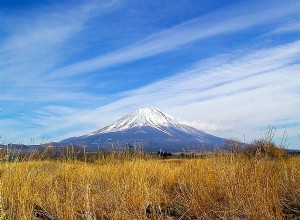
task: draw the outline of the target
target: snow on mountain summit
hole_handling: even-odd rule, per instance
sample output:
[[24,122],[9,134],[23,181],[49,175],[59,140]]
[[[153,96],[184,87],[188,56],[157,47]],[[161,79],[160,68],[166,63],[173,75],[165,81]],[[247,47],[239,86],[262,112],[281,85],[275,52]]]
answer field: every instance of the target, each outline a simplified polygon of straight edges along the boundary
[[94,134],[105,133],[113,132],[122,131],[137,127],[148,126],[155,128],[164,132],[166,132],[161,128],[163,127],[167,127],[176,124],[173,117],[165,113],[164,113],[157,108],[153,107],[149,108],[141,108],[123,117],[112,124],[101,129],[93,133]]

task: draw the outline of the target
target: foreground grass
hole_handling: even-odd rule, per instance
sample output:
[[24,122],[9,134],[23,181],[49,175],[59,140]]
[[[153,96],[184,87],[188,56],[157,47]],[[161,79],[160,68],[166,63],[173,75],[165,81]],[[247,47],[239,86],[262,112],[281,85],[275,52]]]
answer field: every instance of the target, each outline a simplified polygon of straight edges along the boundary
[[240,157],[236,158],[229,156],[217,156],[205,159],[175,160],[142,160],[124,161],[112,160],[90,164],[81,162],[36,161],[5,163],[0,164],[1,179],[0,198],[1,211],[0,215],[2,219],[150,219],[284,219],[296,219],[300,214],[300,158],[296,157],[282,160],[258,159],[247,160]]

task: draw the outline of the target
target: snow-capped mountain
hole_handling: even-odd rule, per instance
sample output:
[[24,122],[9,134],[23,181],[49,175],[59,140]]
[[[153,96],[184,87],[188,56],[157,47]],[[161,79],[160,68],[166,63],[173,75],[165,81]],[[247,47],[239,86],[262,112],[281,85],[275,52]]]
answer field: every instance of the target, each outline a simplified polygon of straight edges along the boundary
[[93,134],[97,134],[113,132],[123,131],[134,128],[140,127],[147,126],[158,129],[159,130],[165,133],[169,134],[167,127],[168,129],[168,127],[176,125],[173,117],[167,114],[160,111],[159,109],[155,108],[141,108],[123,117],[112,124],[92,133]]
[[89,134],[78,137],[69,138],[61,141],[60,144],[70,144],[83,146],[108,148],[112,146],[113,143],[117,143],[120,146],[131,146],[136,144],[143,145],[145,150],[152,151],[158,147],[165,150],[180,151],[185,147],[204,147],[209,148],[217,146],[221,147],[224,141],[224,139],[211,135],[189,126],[178,123],[173,117],[163,112],[156,108],[141,108],[123,117],[110,125]]

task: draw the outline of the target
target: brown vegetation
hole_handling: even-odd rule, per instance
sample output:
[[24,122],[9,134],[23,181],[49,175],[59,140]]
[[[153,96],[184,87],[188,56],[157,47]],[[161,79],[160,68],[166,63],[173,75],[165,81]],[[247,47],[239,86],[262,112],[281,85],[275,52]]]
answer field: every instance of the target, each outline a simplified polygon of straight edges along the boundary
[[229,155],[217,155],[202,159],[170,159],[166,160],[135,158],[120,160],[113,157],[99,160],[93,163],[86,163],[69,159],[57,161],[50,160],[40,161],[7,162],[0,164],[1,180],[0,196],[1,214],[1,219],[161,219],[294,219],[300,215],[300,157],[270,159],[269,157],[253,157],[249,159],[242,155],[233,156]]

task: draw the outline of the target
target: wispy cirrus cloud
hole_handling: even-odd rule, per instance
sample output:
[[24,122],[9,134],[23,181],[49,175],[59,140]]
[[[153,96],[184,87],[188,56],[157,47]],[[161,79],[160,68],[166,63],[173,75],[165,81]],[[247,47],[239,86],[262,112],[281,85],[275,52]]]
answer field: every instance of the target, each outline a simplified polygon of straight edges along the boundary
[[270,32],[269,34],[284,34],[291,33],[300,32],[300,21],[295,21],[290,23],[289,23],[281,26]]
[[93,1],[88,4],[80,4],[67,8],[56,7],[49,9],[43,8],[38,12],[27,11],[25,15],[19,17],[13,18],[8,15],[3,15],[4,22],[1,25],[6,34],[1,35],[3,38],[0,48],[0,64],[1,72],[0,91],[2,95],[0,99],[9,101],[13,100],[28,101],[34,100],[37,101],[51,101],[56,100],[79,99],[83,97],[87,99],[93,95],[82,92],[76,86],[77,82],[71,82],[60,80],[46,81],[42,79],[48,71],[60,65],[64,62],[66,53],[68,55],[77,49],[78,42],[72,42],[72,39],[80,34],[86,27],[86,23],[95,17],[114,9],[116,1],[104,2],[98,3]]
[[100,56],[63,67],[49,74],[49,78],[53,78],[68,77],[76,75],[84,74],[113,66],[135,61],[141,59],[179,48],[181,46],[203,39],[220,35],[239,31],[248,28],[270,22],[279,19],[283,16],[296,13],[300,11],[298,5],[294,5],[278,3],[271,8],[266,5],[258,10],[258,7],[248,7],[246,6],[237,8],[227,8],[213,13],[198,17],[153,34],[144,39],[137,42],[129,46],[105,55]]

